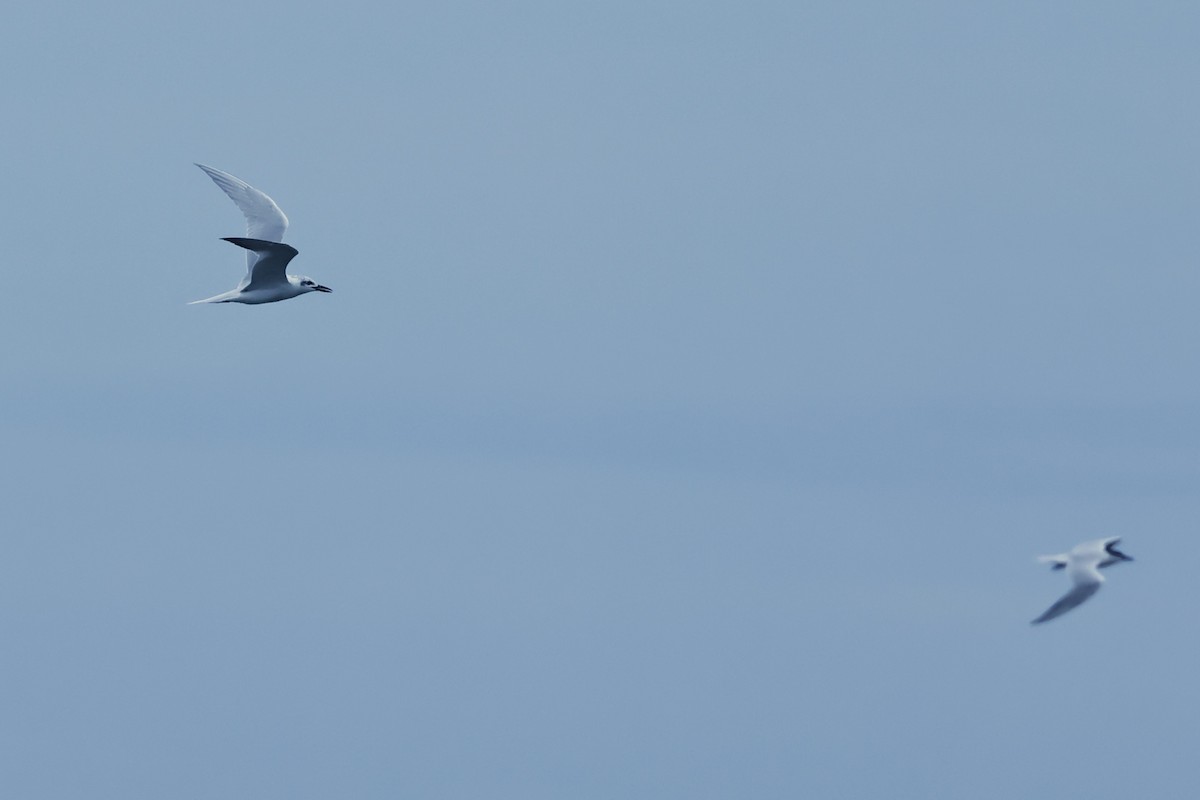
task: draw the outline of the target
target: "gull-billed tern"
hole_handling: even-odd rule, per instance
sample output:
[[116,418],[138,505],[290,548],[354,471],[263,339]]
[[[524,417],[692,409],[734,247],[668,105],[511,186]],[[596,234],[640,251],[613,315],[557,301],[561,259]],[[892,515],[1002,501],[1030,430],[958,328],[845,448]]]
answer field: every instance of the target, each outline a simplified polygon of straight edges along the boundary
[[225,303],[262,304],[288,299],[310,292],[331,292],[332,290],[305,276],[286,274],[286,266],[299,252],[292,247],[281,243],[288,224],[286,215],[269,196],[229,173],[201,164],[196,164],[230,197],[246,217],[246,237],[230,237],[226,240],[247,250],[247,273],[235,289],[218,295],[191,303]]
[[1065,569],[1072,582],[1072,588],[1041,615],[1030,624],[1039,624],[1055,618],[1080,605],[1098,591],[1105,579],[1099,570],[1124,561],[1134,560],[1115,548],[1121,537],[1109,537],[1079,544],[1066,553],[1038,557],[1038,561],[1051,564],[1054,570]]

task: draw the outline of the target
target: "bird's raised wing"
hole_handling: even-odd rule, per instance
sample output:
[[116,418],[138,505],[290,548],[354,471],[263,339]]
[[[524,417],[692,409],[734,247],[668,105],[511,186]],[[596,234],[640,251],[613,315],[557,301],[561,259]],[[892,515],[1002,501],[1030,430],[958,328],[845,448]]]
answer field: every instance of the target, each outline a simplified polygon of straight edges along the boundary
[[286,268],[289,262],[298,254],[297,250],[289,245],[257,239],[238,237],[228,237],[224,240],[243,248],[257,256],[257,260],[252,266],[245,282],[239,289],[249,289],[264,288],[288,283]]
[[[223,171],[197,163],[200,168],[229,196],[246,217],[246,237],[271,242],[281,242],[288,225],[288,218],[270,197],[237,177]],[[244,288],[252,279],[252,273],[259,256],[251,250],[247,255],[248,272],[239,288]]]
[[269,196],[229,173],[201,164],[195,164],[200,168],[233,200],[246,217],[248,238],[277,242],[281,242],[289,222],[284,213]]
[[1074,585],[1071,590],[1057,601],[1039,617],[1033,620],[1030,624],[1039,624],[1055,618],[1080,605],[1098,591],[1102,584],[1098,581],[1094,582],[1088,581]]

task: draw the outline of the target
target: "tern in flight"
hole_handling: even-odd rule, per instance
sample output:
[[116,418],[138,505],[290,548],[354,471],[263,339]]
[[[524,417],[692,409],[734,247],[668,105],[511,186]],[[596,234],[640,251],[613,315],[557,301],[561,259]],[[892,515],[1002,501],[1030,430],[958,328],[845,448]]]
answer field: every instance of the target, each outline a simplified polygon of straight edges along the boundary
[[206,299],[195,301],[191,303],[227,303],[262,304],[288,299],[311,292],[331,292],[332,290],[305,276],[286,274],[286,266],[299,253],[296,249],[281,242],[288,223],[287,216],[269,196],[231,174],[200,164],[196,164],[230,197],[246,217],[246,237],[228,237],[223,239],[247,250],[248,271],[235,289]]
[[1080,605],[1098,591],[1105,579],[1099,570],[1121,562],[1135,560],[1116,549],[1121,537],[1111,537],[1082,543],[1065,553],[1039,557],[1037,561],[1051,564],[1054,570],[1065,569],[1072,582],[1072,588],[1041,615],[1030,624],[1039,624],[1055,618]]

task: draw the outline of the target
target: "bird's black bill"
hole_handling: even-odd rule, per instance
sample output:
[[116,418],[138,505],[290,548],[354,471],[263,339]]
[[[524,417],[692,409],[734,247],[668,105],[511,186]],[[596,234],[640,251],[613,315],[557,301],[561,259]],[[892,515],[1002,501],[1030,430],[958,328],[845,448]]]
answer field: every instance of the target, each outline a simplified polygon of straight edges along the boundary
[[322,285],[318,285],[314,287],[315,291],[327,293],[331,293],[332,289]]

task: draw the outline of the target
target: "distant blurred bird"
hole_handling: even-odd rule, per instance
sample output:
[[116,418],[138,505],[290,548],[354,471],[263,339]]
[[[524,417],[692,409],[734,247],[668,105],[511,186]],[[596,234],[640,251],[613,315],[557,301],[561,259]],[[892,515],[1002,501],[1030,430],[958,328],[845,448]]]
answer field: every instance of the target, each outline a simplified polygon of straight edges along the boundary
[[1052,564],[1052,570],[1065,569],[1073,584],[1072,589],[1030,624],[1039,624],[1055,618],[1080,605],[1098,591],[1105,579],[1098,570],[1123,561],[1135,560],[1116,549],[1121,537],[1110,537],[1081,543],[1066,553],[1038,557],[1039,562]]
[[303,275],[290,275],[286,273],[287,264],[299,253],[295,248],[281,243],[288,224],[287,217],[270,197],[231,174],[200,164],[196,164],[232,199],[246,217],[247,225],[246,237],[230,237],[223,239],[247,250],[248,272],[235,289],[206,299],[194,301],[189,304],[234,302],[248,304],[268,303],[292,298],[310,292],[331,292],[332,290]]

